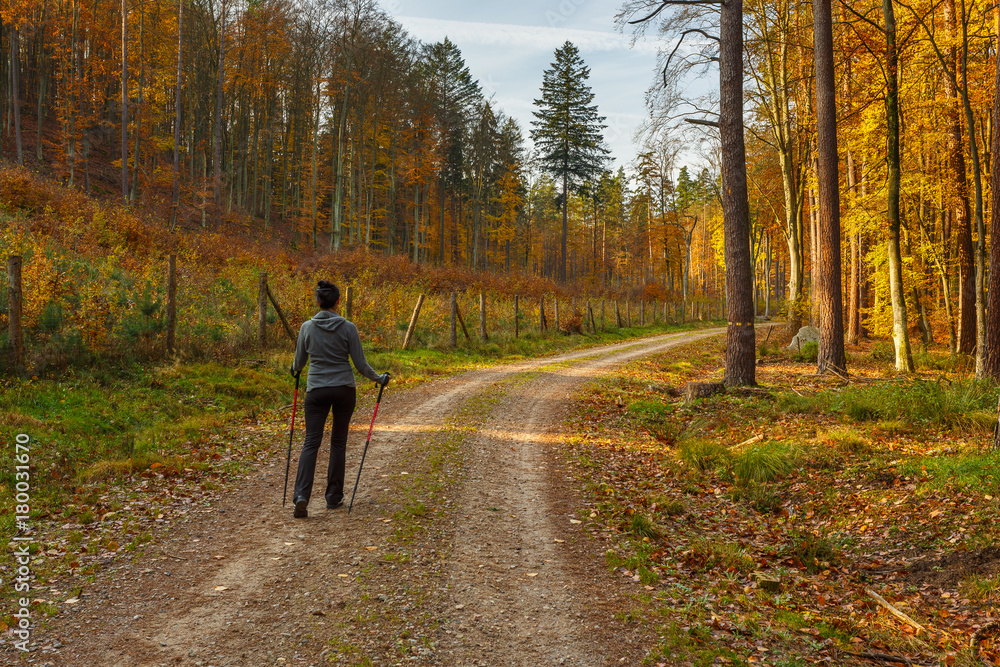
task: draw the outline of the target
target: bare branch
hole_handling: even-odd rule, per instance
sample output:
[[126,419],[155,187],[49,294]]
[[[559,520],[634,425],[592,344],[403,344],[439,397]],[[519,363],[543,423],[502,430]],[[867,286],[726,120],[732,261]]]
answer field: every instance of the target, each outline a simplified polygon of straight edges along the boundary
[[719,128],[719,122],[715,121],[701,119],[685,118],[684,121],[692,124],[697,125]]
[[646,22],[654,18],[669,6],[674,5],[722,4],[723,0],[663,0],[658,8],[646,17],[627,22],[632,25]]
[[718,42],[720,41],[719,37],[709,34],[701,29],[695,28],[694,28],[683,31],[680,36],[682,37],[690,33],[698,33],[702,35],[706,38]]

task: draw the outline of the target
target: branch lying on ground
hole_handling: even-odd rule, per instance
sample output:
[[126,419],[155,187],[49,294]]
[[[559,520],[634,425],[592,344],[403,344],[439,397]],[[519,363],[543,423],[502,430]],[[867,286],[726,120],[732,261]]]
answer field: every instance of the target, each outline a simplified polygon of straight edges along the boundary
[[927,629],[907,615],[900,611],[895,607],[870,588],[866,588],[865,592],[870,597],[900,620],[908,624],[918,631],[927,632]]

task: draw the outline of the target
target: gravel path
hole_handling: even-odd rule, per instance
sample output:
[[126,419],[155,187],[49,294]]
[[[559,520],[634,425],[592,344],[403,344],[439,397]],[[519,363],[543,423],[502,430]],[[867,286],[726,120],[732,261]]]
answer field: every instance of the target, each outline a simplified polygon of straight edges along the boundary
[[[468,373],[402,392],[386,391],[353,512],[324,510],[320,483],[308,520],[293,520],[280,501],[284,472],[278,464],[264,465],[242,487],[195,521],[172,527],[136,561],[113,573],[99,573],[80,602],[33,635],[34,664],[90,666],[179,665],[226,666],[350,664],[517,665],[638,665],[653,640],[646,629],[615,620],[634,592],[609,573],[599,546],[584,529],[581,499],[558,445],[558,430],[571,394],[585,382],[627,361],[724,332],[717,329],[656,337]],[[370,414],[370,402],[359,405],[348,449],[349,486],[353,484]],[[325,476],[323,447],[317,478]]]

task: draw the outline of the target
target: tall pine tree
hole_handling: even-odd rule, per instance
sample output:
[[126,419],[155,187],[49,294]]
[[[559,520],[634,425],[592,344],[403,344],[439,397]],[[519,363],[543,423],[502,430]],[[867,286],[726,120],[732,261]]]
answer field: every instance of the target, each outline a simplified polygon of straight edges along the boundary
[[541,167],[562,184],[562,229],[559,280],[566,281],[568,223],[567,198],[569,186],[584,182],[599,173],[608,158],[609,151],[603,141],[604,117],[598,115],[597,105],[592,104],[594,96],[587,82],[591,70],[584,63],[576,46],[569,41],[555,51],[555,62],[543,73],[542,98],[534,101],[537,111],[533,112],[536,119],[532,123],[531,137],[538,152]]

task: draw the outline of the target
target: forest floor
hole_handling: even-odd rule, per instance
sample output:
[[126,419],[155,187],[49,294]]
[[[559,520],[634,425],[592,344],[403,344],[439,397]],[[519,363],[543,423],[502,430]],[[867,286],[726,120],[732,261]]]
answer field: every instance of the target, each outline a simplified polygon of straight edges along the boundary
[[[9,630],[0,649],[6,660],[41,665],[543,665],[635,665],[975,664],[970,638],[989,656],[1000,585],[1000,550],[993,546],[1000,523],[993,499],[1000,491],[999,457],[980,450],[991,425],[992,388],[959,381],[951,370],[875,383],[887,370],[879,345],[852,350],[850,379],[814,376],[814,365],[765,346],[757,369],[760,387],[684,404],[678,394],[687,381],[721,379],[723,338],[719,329],[665,335],[477,370],[385,393],[353,513],[325,510],[319,486],[307,520],[294,520],[281,502],[288,413],[249,415],[241,424],[208,437],[200,460],[189,467],[155,464],[134,475],[134,485],[105,488],[91,523],[69,520],[41,539],[33,566],[48,558],[68,565],[31,593],[37,615],[29,655],[15,651]],[[349,486],[359,461],[374,395],[364,386],[348,450]],[[898,615],[877,603],[867,590],[881,595]]]

